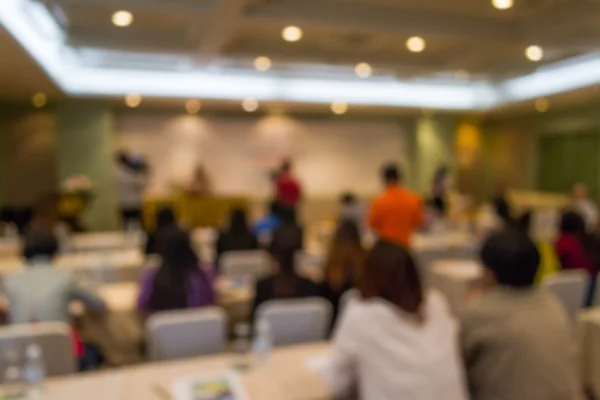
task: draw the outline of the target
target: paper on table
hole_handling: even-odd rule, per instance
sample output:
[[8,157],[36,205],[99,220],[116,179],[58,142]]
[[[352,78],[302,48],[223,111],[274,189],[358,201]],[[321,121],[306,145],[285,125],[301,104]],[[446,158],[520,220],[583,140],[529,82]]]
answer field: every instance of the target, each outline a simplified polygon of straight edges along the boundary
[[173,400],[246,400],[247,398],[238,375],[230,371],[224,371],[216,373],[201,374],[179,378],[173,382],[172,389]]
[[314,372],[323,379],[328,380],[329,373],[330,369],[331,358],[329,354],[323,355],[311,357],[306,359],[305,363],[308,368],[309,369]]

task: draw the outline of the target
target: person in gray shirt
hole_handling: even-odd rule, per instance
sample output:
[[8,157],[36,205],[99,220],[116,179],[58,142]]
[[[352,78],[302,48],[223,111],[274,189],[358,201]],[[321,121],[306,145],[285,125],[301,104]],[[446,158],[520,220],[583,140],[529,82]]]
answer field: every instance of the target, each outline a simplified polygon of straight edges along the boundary
[[481,256],[484,267],[483,289],[480,296],[471,299],[461,317],[462,326],[461,343],[472,400],[578,400],[583,397],[575,376],[575,363],[571,356],[571,332],[565,311],[551,293],[532,285],[540,262],[540,256],[534,243],[521,231],[507,230],[492,235],[483,246]]
[[23,269],[6,277],[4,285],[8,303],[8,319],[11,324],[38,322],[61,322],[70,323],[69,303],[74,300],[80,300],[88,309],[101,312],[106,311],[106,303],[94,293],[78,285],[69,272],[54,267],[53,259],[58,249],[58,242],[51,234],[41,231],[33,231],[27,235],[24,248],[24,256],[27,261],[27,266]]

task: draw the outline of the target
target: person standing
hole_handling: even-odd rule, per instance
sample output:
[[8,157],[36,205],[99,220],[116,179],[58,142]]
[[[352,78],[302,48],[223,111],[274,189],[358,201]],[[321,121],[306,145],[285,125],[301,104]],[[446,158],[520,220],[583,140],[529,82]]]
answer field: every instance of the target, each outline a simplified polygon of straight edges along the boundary
[[300,184],[292,172],[292,164],[290,159],[284,161],[275,183],[276,187],[277,200],[282,206],[287,207],[295,208],[301,199],[302,197],[302,192]]
[[588,196],[588,189],[586,185],[582,183],[578,183],[572,186],[572,206],[573,210],[583,217],[585,221],[587,230],[591,231],[595,230],[598,223],[598,210],[596,205]]
[[117,172],[116,176],[118,204],[123,224],[127,228],[131,223],[141,225],[142,221],[142,210],[144,193],[147,181],[146,172],[145,168],[140,168],[134,163],[129,155],[125,153],[119,153],[117,160]]
[[390,163],[385,165],[382,170],[382,176],[386,188],[383,194],[378,197],[373,203],[370,210],[369,219],[369,227],[382,239],[395,243],[404,247],[409,247],[411,235],[413,231],[421,226],[424,222],[422,201],[420,197],[414,193],[401,186],[402,174],[399,168],[396,164]]

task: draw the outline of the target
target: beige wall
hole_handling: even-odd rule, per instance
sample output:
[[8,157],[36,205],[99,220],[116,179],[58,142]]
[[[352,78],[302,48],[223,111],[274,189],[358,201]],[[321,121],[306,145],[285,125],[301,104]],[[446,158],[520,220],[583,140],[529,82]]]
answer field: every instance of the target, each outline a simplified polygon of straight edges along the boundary
[[55,190],[57,180],[56,171],[56,125],[54,115],[50,112],[20,112],[3,116],[2,130],[0,132],[0,182],[2,182],[2,200],[5,205],[29,205],[36,201],[41,195]]
[[354,120],[345,118],[317,119],[296,119],[282,115],[253,118],[225,118],[143,113],[120,113],[116,119],[116,145],[142,154],[149,159],[152,170],[152,186],[155,191],[164,191],[188,181],[196,165],[202,163],[212,180],[216,192],[224,194],[241,194],[264,198],[271,196],[270,171],[277,167],[283,157],[292,156],[296,173],[303,182],[307,196],[318,198],[337,198],[342,191],[351,190],[362,196],[369,196],[380,191],[379,168],[384,161],[406,162],[405,129],[401,123],[392,121]]

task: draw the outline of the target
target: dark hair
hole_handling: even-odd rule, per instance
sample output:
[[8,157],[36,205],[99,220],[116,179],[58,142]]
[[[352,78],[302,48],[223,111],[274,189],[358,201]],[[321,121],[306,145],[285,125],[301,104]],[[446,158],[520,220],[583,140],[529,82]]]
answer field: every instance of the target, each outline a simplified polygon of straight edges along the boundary
[[269,209],[272,215],[279,216],[281,207],[278,201],[276,200],[272,200],[269,205]]
[[292,161],[289,159],[284,159],[282,163],[281,169],[281,173],[282,172],[286,173],[290,171],[292,167]]
[[560,226],[560,232],[562,233],[578,235],[584,234],[586,231],[586,227],[584,219],[577,213],[572,211],[568,211],[563,213],[561,217]]
[[528,210],[522,214],[518,219],[516,222],[516,227],[522,232],[526,234],[528,234],[531,226],[532,214],[532,210]]
[[58,251],[59,245],[57,239],[52,234],[42,230],[37,231],[32,231],[27,234],[25,238],[25,244],[23,250],[23,256],[27,261],[38,257],[44,257],[51,258],[55,256]]
[[162,262],[157,272],[154,280],[152,293],[149,302],[150,308],[157,311],[179,309],[186,308],[187,304],[188,280],[191,274],[196,273],[203,277],[205,276],[199,270],[199,261],[192,247],[190,237],[188,233],[176,227],[172,227],[163,232],[159,239],[158,247]]
[[437,168],[437,169],[434,176],[434,184],[439,184],[445,179],[448,174],[450,170],[447,166],[441,166]]
[[424,292],[419,273],[416,265],[410,253],[399,245],[383,240],[379,240],[368,253],[364,267],[366,272],[361,278],[357,287],[363,299],[379,297],[388,301],[408,313],[420,315],[421,305],[424,299]]
[[361,243],[361,238],[360,231],[356,223],[351,220],[343,220],[339,225],[330,246],[325,265],[325,279],[332,287],[340,287],[344,282],[357,280],[361,274],[365,253]]
[[399,182],[402,178],[402,173],[400,168],[397,164],[393,163],[388,163],[383,166],[382,170],[382,174],[383,180],[387,183],[395,183]]
[[353,193],[347,192],[343,194],[342,195],[340,201],[343,205],[352,205],[356,203],[356,197]]
[[514,229],[507,229],[491,235],[484,244],[481,251],[481,259],[485,268],[489,270],[493,273],[498,284],[505,286],[518,287],[532,287],[540,262],[540,255],[536,246],[532,240],[524,232]]
[[248,235],[250,231],[247,222],[246,211],[240,208],[235,208],[231,213],[230,217],[229,232],[237,236]]
[[283,248],[273,255],[274,260],[277,264],[279,268],[279,272],[275,276],[273,282],[273,291],[276,298],[285,298],[294,297],[300,278],[295,271],[295,258],[296,252],[291,248]]
[[156,215],[155,220],[155,226],[157,232],[169,227],[176,226],[176,218],[172,208],[166,207],[162,207],[164,208],[160,208]]
[[283,206],[281,207],[280,208],[280,217],[284,225],[285,224],[296,225],[297,223],[297,215],[296,210],[294,207],[288,206]]

